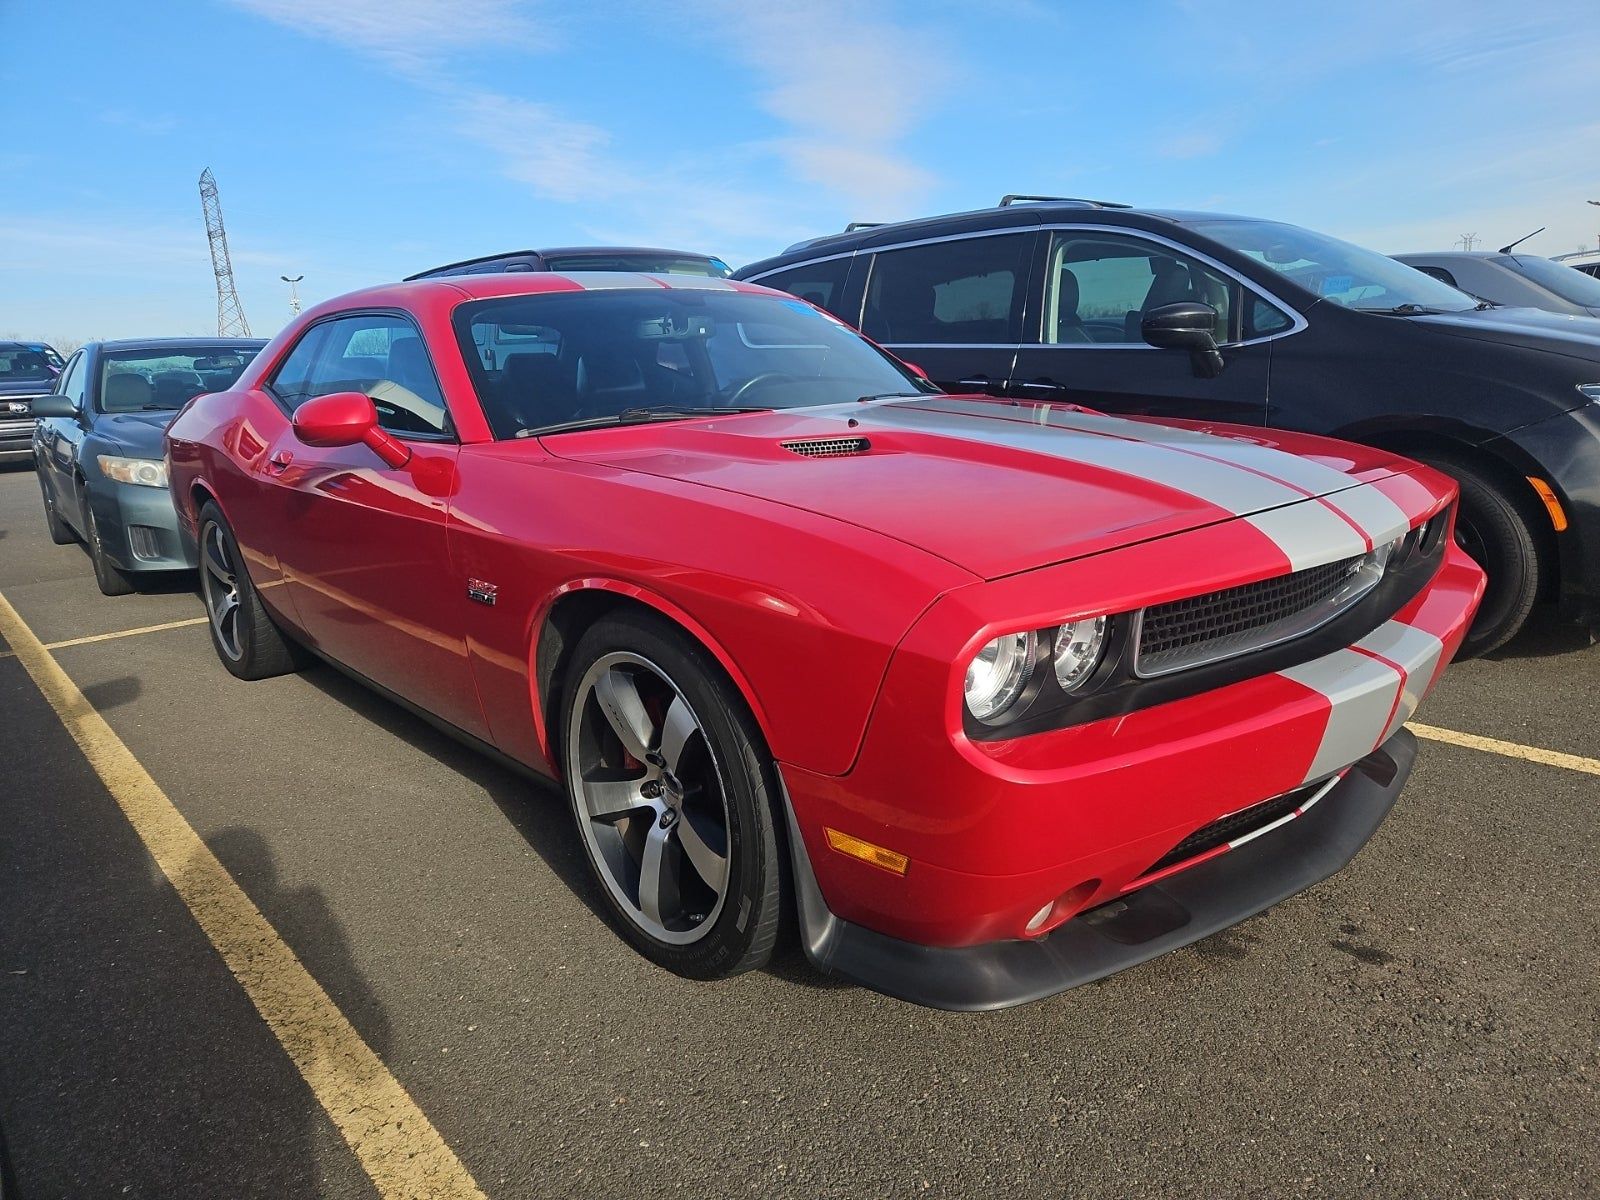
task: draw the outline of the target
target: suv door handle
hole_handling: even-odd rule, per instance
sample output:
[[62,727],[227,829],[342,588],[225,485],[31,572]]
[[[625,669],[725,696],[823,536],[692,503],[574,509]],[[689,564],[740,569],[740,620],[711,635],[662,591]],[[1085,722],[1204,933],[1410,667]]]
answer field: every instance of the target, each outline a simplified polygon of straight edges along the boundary
[[966,388],[972,388],[976,390],[983,390],[988,388],[993,385],[993,381],[985,377],[976,377],[972,378],[964,379],[958,381],[958,386]]
[[1035,380],[1015,385],[1024,390],[1041,391],[1055,393],[1067,391],[1066,386],[1049,380]]

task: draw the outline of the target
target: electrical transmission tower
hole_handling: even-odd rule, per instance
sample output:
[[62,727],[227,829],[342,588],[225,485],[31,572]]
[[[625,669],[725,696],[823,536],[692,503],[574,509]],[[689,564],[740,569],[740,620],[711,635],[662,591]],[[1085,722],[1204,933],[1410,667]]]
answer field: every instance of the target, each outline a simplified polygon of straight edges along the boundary
[[199,178],[199,188],[216,283],[218,337],[250,336],[248,323],[243,313],[235,285],[216,181],[208,167]]

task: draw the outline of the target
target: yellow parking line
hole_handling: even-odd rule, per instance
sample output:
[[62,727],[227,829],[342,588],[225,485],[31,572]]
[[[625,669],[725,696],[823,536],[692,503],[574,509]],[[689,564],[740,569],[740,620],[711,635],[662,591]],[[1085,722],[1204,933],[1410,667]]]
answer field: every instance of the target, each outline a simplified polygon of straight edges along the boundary
[[1463,747],[1588,774],[1600,776],[1600,760],[1442,728],[1410,722],[1407,727],[1419,737]]
[[[91,635],[44,644],[43,649],[54,650],[81,645],[95,643],[172,629],[205,624],[209,618],[198,617],[101,634]],[[15,651],[0,651],[0,658],[14,657]]]
[[0,592],[0,632],[77,743],[163,872],[288,1054],[382,1196],[395,1199],[483,1197],[471,1175],[395,1077],[369,1047],[152,778]]

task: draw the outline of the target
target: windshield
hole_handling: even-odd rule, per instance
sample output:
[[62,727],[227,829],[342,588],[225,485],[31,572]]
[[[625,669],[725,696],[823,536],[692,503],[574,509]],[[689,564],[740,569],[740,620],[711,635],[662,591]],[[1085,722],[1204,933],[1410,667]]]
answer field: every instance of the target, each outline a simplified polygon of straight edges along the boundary
[[14,345],[0,345],[0,383],[17,382],[53,382],[56,374],[43,354],[34,347]]
[[630,254],[582,254],[545,257],[547,269],[553,272],[634,272],[652,274],[679,274],[723,278],[731,275],[731,268],[718,259],[695,256],[673,256]]
[[465,304],[455,314],[456,329],[480,402],[497,437],[505,439],[576,421],[631,417],[645,410],[787,408],[848,402],[870,395],[920,393],[933,388],[845,325],[797,299],[729,291],[612,289],[501,298]]
[[1500,261],[1566,301],[1587,307],[1600,307],[1600,281],[1578,269],[1537,256],[1518,256],[1512,255]]
[[1360,311],[1455,312],[1476,308],[1478,302],[1464,293],[1405,264],[1350,243],[1287,224],[1244,220],[1195,221],[1193,228],[1279,272],[1320,297]]
[[172,346],[155,349],[106,352],[100,359],[99,409],[106,413],[175,410],[198,394],[229,389],[258,351],[257,347],[234,348]]

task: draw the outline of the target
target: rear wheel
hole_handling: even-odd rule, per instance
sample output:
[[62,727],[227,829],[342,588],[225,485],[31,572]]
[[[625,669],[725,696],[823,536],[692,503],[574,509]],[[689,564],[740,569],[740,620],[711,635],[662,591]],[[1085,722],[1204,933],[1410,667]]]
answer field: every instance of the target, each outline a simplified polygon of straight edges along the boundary
[[239,679],[256,680],[292,672],[301,664],[302,651],[281,632],[264,606],[249,577],[235,538],[215,503],[207,501],[199,511],[199,546],[201,594],[209,620],[211,640],[224,666]]
[[726,978],[766,963],[777,938],[783,901],[775,774],[758,729],[740,697],[705,650],[664,620],[626,612],[600,619],[578,642],[561,703],[566,787],[586,854],[608,904],[632,944],[651,960],[686,978]]
[[86,543],[93,567],[97,585],[102,594],[108,596],[118,596],[130,594],[135,591],[134,576],[111,563],[106,554],[99,524],[86,491],[79,493],[85,520]]
[[1537,516],[1530,503],[1508,494],[1501,484],[1476,467],[1450,458],[1421,456],[1421,460],[1456,479],[1461,490],[1456,522],[1456,543],[1485,570],[1488,577],[1485,596],[1459,656],[1474,657],[1501,647],[1520,631],[1538,599],[1548,557],[1535,533]]
[[77,540],[75,533],[69,525],[62,519],[57,511],[54,498],[41,470],[38,475],[42,496],[46,527],[51,540],[55,545],[67,545]]

